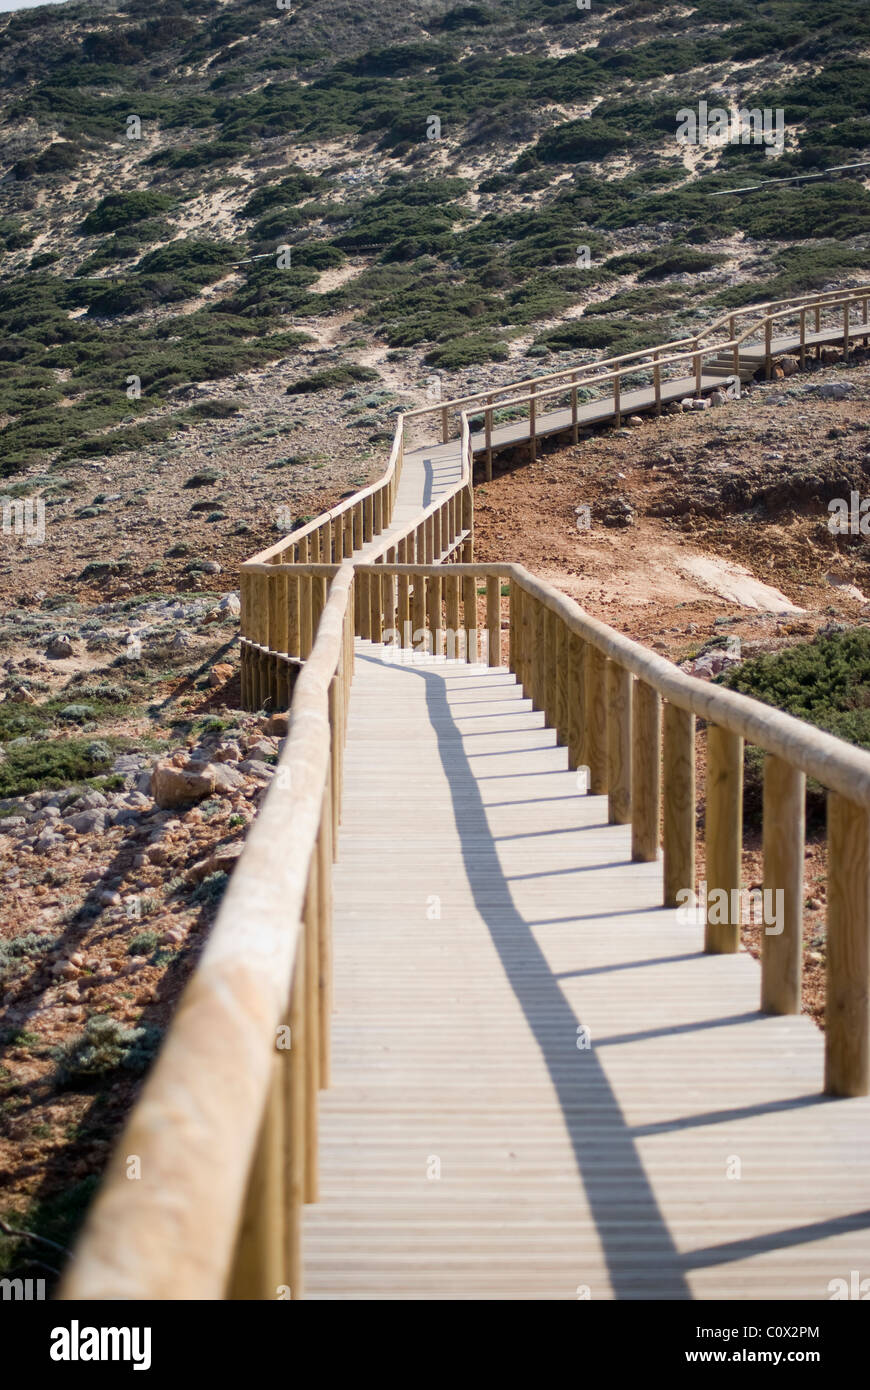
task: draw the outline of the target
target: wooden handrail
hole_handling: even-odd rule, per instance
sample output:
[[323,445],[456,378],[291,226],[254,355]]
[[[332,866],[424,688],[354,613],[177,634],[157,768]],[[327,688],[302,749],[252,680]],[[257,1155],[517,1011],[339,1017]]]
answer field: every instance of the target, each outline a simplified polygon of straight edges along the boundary
[[[509,666],[569,752],[569,767],[587,769],[589,791],[607,795],[610,822],[631,824],[632,859],[651,860],[663,849],[663,905],[673,907],[695,899],[695,720],[707,724],[706,875],[709,896],[704,949],[717,954],[740,949],[740,917],[721,919],[721,893],[729,907],[741,890],[743,747],[746,742],[765,751],[764,834],[764,890],[777,896],[775,932],[763,931],[761,1007],[768,1012],[800,1012],[805,776],[815,777],[829,792],[829,940],[825,1090],[834,1095],[866,1095],[870,1089],[870,1027],[866,983],[870,957],[870,754],[822,730],[742,694],[697,679],[586,613],[571,599],[516,564],[385,563],[357,566],[357,578],[372,600],[358,635],[389,644],[395,660],[413,660],[416,652],[497,666],[502,663],[502,581],[509,581]],[[478,631],[477,594],[485,582],[486,626]]]
[[[309,1087],[323,1019],[316,991],[304,990],[298,965],[307,937],[309,966],[312,962],[310,920],[312,903],[327,906],[324,871],[331,856],[333,804],[352,666],[353,567],[345,565],[336,575],[318,627],[315,645],[295,688],[286,743],[276,773],[235,868],[209,939],[178,1007],[162,1049],[113,1155],[60,1291],[63,1299],[154,1299],[279,1298],[283,1286],[299,1297],[298,1208],[300,1197],[284,1185],[307,1186],[296,1159],[284,1164],[284,1143],[289,1141],[288,1117]],[[311,1103],[299,1108],[294,1130],[310,1140]],[[285,1034],[293,987],[297,1019],[287,1049]],[[137,1155],[141,1177],[130,1180],[127,1157]]]
[[[870,284],[864,284],[851,291],[834,291],[814,292],[777,301],[771,301],[729,310],[707,327],[702,335],[692,335],[660,345],[654,349],[637,349],[629,353],[601,359],[592,364],[587,364],[585,370],[608,369],[621,364],[628,364],[655,351],[661,353],[688,343],[696,343],[736,317],[784,306],[824,306],[832,295],[850,293],[862,298],[870,294]],[[570,377],[573,372],[585,369],[581,366],[574,365],[535,377],[507,384],[504,388],[490,387],[486,391],[455,398],[437,405],[416,408],[406,413],[406,419],[412,419],[436,412],[455,411],[479,402],[490,404],[488,398],[503,391],[515,391],[527,386],[536,388],[543,382]],[[496,408],[501,408],[506,402],[494,402]],[[758,324],[749,327],[753,331]]]
[[[616,369],[609,369],[603,381],[591,374],[601,371],[604,366],[603,362],[592,364],[589,375],[566,381],[542,391],[536,389],[528,393],[497,402],[495,408],[503,409],[540,402],[544,398],[557,397],[580,387],[606,384],[617,377],[647,368],[651,370],[684,361],[706,358],[737,348],[762,327],[768,339],[770,326],[779,318],[790,316],[793,310],[782,310],[775,314],[771,314],[751,325],[740,335],[699,349],[693,338],[693,348],[664,357],[660,354],[665,350],[659,347],[642,350],[633,356],[642,355],[651,359],[647,362],[632,362]],[[870,292],[849,291],[844,298],[833,299],[821,307],[840,308],[863,302]],[[611,359],[616,362],[626,359]]]
[[397,422],[387,467],[380,479],[355,493],[331,509],[320,514],[304,526],[291,532],[265,550],[258,553],[245,563],[268,563],[273,556],[281,554],[290,546],[296,545],[320,530],[326,523],[341,520],[353,509],[367,499],[387,493],[389,498],[389,506],[384,515],[384,524],[389,526],[397,486],[401,471],[402,454],[404,438],[404,415],[398,415]]

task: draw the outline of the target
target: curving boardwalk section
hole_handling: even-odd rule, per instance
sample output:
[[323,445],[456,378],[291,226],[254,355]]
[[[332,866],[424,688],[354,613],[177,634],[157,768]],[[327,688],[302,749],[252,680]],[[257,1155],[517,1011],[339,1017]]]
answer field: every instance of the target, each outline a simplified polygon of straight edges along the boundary
[[[241,575],[241,691],[245,709],[291,710],[281,760],[165,1042],[121,1137],[61,1288],[61,1299],[758,1299],[825,1300],[870,1278],[870,754],[762,703],[694,678],[605,624],[512,561],[474,561],[472,463],[482,453],[489,478],[494,452],[552,435],[705,392],[733,374],[775,373],[774,355],[870,340],[870,285],[730,311],[702,335],[400,414],[384,476],[245,563]],[[697,882],[696,721],[705,725],[706,878],[725,897],[742,886],[743,746],[764,755],[763,877],[782,902],[779,933],[766,939],[761,967],[741,948],[740,919],[685,923],[670,905]],[[801,1012],[806,777],[827,789],[827,950],[824,1035]],[[389,661],[380,639],[392,631],[409,644]],[[141,1157],[141,1181],[129,1182],[128,1155]],[[430,652],[471,653],[470,663],[421,655]]]
[[359,642],[350,704],[343,818],[334,881],[335,1004],[331,1087],[320,1096],[320,1201],[304,1210],[305,1296],[310,1299],[829,1298],[828,1280],[870,1269],[870,1100],[822,1097],[823,1037],[807,1017],[759,1013],[759,968],[749,954],[704,955],[702,925],[683,925],[661,904],[661,863],[631,863],[629,826],[607,825],[607,798],[581,795],[565,753],[508,671],[421,657],[406,665],[385,663],[380,646]]

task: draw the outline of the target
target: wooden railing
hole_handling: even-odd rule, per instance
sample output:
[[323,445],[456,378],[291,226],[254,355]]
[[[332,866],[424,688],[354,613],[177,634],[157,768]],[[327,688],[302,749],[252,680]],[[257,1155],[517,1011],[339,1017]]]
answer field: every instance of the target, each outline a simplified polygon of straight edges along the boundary
[[[336,565],[325,560],[315,563],[294,557],[292,545],[256,556],[241,567],[241,705],[247,709],[286,709],[297,673],[309,655]],[[380,547],[373,546],[366,558],[371,564],[404,562],[441,563],[456,558],[470,562],[473,549],[473,501],[469,428],[463,420],[461,449],[462,465],[459,480],[404,528],[394,528]],[[355,620],[358,633],[377,639],[377,577],[366,568],[355,588]],[[357,515],[353,508],[346,515]]]
[[[764,350],[765,375],[770,378],[773,362],[772,346],[774,326],[784,326],[790,318],[795,320],[801,368],[806,364],[808,336],[822,331],[822,317],[836,312],[846,354],[856,327],[866,327],[865,342],[870,336],[868,313],[870,286],[863,285],[853,290],[824,292],[735,310],[722,316],[699,334],[659,346],[599,360],[585,366],[568,368],[406,413],[406,422],[438,415],[444,443],[450,438],[451,419],[466,413],[474,407],[483,418],[486,477],[491,478],[493,420],[495,412],[527,411],[532,458],[540,435],[539,414],[542,405],[554,406],[561,398],[572,410],[571,422],[561,427],[572,429],[575,443],[578,435],[578,391],[608,388],[612,391],[612,410],[617,427],[622,421],[621,399],[625,377],[648,379],[654,394],[653,405],[656,415],[662,412],[662,382],[680,367],[690,366],[696,396],[702,393],[703,364],[730,355],[733,374],[740,374],[740,349],[749,347],[754,338]],[[863,315],[858,326],[850,322],[851,308],[860,304]],[[706,342],[726,324],[728,336],[717,341]],[[738,319],[752,315],[751,322],[738,334]]]
[[165,1043],[118,1144],[62,1285],[64,1299],[276,1299],[301,1296],[300,1217],[302,1203],[317,1199],[317,1091],[330,1080],[331,873],[340,806],[347,706],[353,665],[353,568],[343,565],[334,575],[307,664],[295,687],[287,739],[272,783],[235,869],[206,947],[172,1021]]
[[382,477],[376,482],[360,490],[332,509],[321,514],[305,525],[290,532],[270,547],[254,556],[249,563],[272,564],[305,563],[339,563],[390,527],[402,469],[404,445],[404,416],[399,414],[387,467]]
[[[706,824],[707,952],[730,953],[740,949],[740,919],[720,922],[720,905],[741,889],[743,743],[765,751],[763,810],[764,888],[781,907],[776,932],[763,932],[761,1008],[770,1013],[800,1013],[801,999],[805,779],[808,774],[828,789],[828,964],[824,1090],[842,1096],[867,1094],[870,1071],[868,1040],[868,974],[870,954],[870,754],[756,700],[697,679],[584,612],[575,602],[515,564],[430,565],[385,563],[370,570],[373,640],[386,640],[396,661],[413,660],[415,651],[497,666],[504,659],[568,751],[569,767],[586,769],[588,791],[607,795],[610,822],[632,824],[632,859],[653,861],[663,851],[663,906],[679,906],[694,895],[696,826],[695,763],[696,718],[707,725]],[[503,651],[502,592],[508,597],[508,645]],[[485,589],[485,614],[479,613],[478,600]]]

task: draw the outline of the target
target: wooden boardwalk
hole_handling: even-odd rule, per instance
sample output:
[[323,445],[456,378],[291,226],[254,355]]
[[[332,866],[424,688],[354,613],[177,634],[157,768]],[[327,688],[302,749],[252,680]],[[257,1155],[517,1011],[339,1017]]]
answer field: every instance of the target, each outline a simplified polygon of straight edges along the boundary
[[823,1037],[807,1017],[760,1014],[758,966],[748,954],[704,955],[703,930],[661,907],[661,864],[630,862],[630,827],[607,825],[607,798],[582,795],[554,736],[506,670],[421,658],[401,666],[384,661],[382,648],[360,641],[350,707],[343,820],[334,883],[335,1002],[332,1085],[320,1098],[320,1201],[304,1209],[305,1296],[310,1299],[829,1299],[829,1280],[870,1275],[870,1100],[822,1097]]

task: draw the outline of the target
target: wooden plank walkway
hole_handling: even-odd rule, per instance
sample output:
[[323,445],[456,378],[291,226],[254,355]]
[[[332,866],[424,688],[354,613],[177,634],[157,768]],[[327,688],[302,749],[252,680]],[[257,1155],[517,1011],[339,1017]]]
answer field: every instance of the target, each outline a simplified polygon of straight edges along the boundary
[[[413,508],[413,498],[424,495],[427,479],[435,478],[436,489],[443,490],[447,479],[459,477],[459,439],[443,444],[422,446],[406,452],[399,501],[405,503],[401,516],[403,522],[409,522],[418,513]],[[577,416],[580,431],[614,419],[612,392],[605,388],[601,398],[578,405]],[[540,438],[570,430],[573,423],[571,408],[567,407],[555,410],[540,410],[536,420],[535,437]],[[528,418],[492,428],[491,443],[494,452],[529,441]],[[655,406],[655,391],[651,386],[621,392],[620,415],[624,420],[631,414],[648,411]],[[696,384],[694,374],[661,381],[661,400],[663,405],[695,394]],[[744,380],[765,363],[765,346],[761,344],[745,344],[740,350],[740,364]],[[841,325],[806,333],[805,342],[808,351],[826,344],[842,345],[844,333]],[[723,386],[723,367],[729,354],[725,354],[721,364],[715,364],[716,369],[702,371],[701,395]],[[771,352],[773,356],[799,353],[801,337],[794,335],[772,339]],[[870,341],[870,324],[849,323],[849,341]],[[485,433],[481,430],[472,432],[472,446],[475,456],[486,451]],[[436,496],[430,491],[426,505]]]
[[758,1010],[760,970],[749,955],[703,955],[701,930],[661,907],[661,865],[630,863],[630,828],[606,825],[606,798],[581,795],[566,757],[507,671],[422,658],[404,666],[386,663],[380,647],[359,642],[346,755],[344,816],[335,875],[335,1002],[332,1088],[321,1094],[321,1201],[305,1210],[306,1297],[314,1299],[545,1299],[620,1298],[828,1299],[830,1279],[870,1275],[870,1100],[822,1098],[822,1037],[808,1017],[763,1017]]

